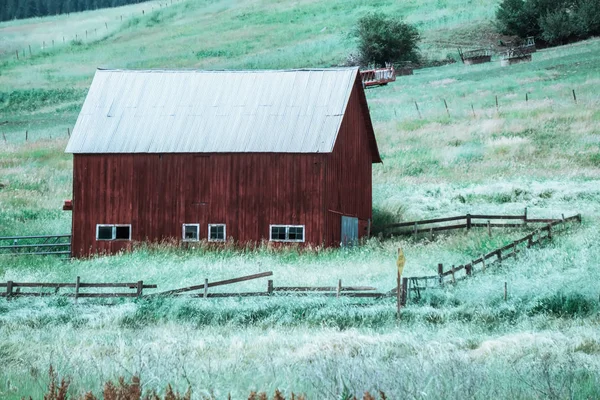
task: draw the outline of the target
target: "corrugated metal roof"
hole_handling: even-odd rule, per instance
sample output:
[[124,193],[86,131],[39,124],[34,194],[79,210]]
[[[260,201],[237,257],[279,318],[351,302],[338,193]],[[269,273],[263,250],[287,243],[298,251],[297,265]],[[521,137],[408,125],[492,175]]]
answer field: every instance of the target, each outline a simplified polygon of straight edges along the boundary
[[152,70],[147,71],[97,70],[66,149],[67,153],[170,153],[259,152],[307,153],[332,152],[350,94],[359,68],[336,68],[330,69],[268,71],[174,71]]

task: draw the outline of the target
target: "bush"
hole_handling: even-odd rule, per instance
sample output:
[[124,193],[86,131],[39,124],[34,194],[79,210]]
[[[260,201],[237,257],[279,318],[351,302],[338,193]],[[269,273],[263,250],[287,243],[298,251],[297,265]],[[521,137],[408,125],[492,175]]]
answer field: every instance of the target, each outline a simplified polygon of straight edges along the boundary
[[396,18],[388,17],[384,14],[380,13],[371,13],[359,19],[354,33],[358,39],[358,48],[360,56],[360,62],[364,64],[374,63],[379,66],[384,66],[388,62],[401,62],[406,61],[417,62],[419,59],[417,44],[420,38],[418,31],[415,27]]
[[528,36],[534,36],[551,45],[560,44],[579,38],[586,38],[592,35],[600,34],[600,15],[597,11],[600,7],[600,0],[502,0],[496,13],[496,22],[498,30],[502,33],[508,35],[514,35],[524,38]]
[[541,27],[543,40],[552,45],[561,44],[570,40],[576,36],[576,25],[574,19],[565,9],[551,12],[540,18],[539,22]]

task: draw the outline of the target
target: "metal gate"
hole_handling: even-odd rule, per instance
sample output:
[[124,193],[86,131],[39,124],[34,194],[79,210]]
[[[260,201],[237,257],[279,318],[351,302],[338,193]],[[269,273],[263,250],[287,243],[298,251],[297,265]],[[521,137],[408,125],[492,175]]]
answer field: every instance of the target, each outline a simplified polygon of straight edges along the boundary
[[353,246],[357,242],[358,238],[358,218],[354,217],[342,216],[341,239],[341,246]]

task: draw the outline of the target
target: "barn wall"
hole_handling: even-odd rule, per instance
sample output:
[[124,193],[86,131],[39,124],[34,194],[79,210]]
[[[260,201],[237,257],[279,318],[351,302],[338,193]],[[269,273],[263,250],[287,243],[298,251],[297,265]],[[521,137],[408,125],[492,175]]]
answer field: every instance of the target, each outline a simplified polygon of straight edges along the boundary
[[324,240],[324,212],[325,154],[207,154],[202,156],[191,154],[75,154],[74,159],[73,237],[72,242],[73,256],[78,257],[100,252],[112,253],[132,245],[127,241],[95,241],[96,224],[132,224],[132,241],[157,241],[167,238],[181,239],[182,223],[200,223],[200,239],[207,237],[209,223],[225,223],[227,236],[241,242],[269,240],[269,224],[305,224],[306,243],[322,244]]
[[365,116],[366,101],[358,79],[350,97],[333,152],[328,157],[326,169],[326,185],[328,189],[326,195],[326,243],[330,246],[339,246],[341,239],[341,215],[359,217],[359,238],[367,234],[368,222],[372,217],[372,171],[373,153],[367,132],[367,122]]

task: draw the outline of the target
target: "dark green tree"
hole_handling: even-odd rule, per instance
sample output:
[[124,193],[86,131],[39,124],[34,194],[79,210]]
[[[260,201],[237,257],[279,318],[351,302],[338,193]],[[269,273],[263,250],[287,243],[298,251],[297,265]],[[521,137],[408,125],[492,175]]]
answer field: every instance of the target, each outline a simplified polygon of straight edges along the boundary
[[371,13],[359,19],[354,33],[358,39],[358,47],[360,58],[363,63],[374,63],[379,66],[385,66],[385,62],[394,62],[409,61],[416,62],[419,60],[418,43],[420,36],[416,28],[413,26],[404,22],[400,18],[389,17],[381,13]]

